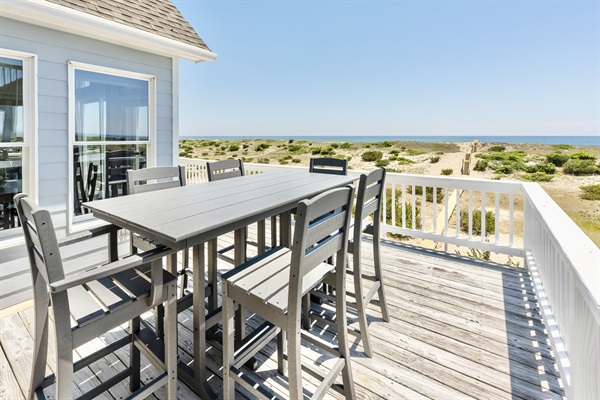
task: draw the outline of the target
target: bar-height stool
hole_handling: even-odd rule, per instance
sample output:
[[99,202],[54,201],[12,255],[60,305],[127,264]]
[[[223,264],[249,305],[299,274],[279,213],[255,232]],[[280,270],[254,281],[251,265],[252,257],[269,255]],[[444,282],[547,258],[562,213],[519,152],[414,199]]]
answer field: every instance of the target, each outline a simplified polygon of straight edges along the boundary
[[[33,282],[35,316],[34,325],[34,340],[31,379],[28,398],[44,398],[43,389],[56,382],[56,399],[73,399],[73,374],[77,371],[126,345],[130,344],[130,367],[112,377],[82,396],[86,398],[95,397],[126,378],[130,378],[131,397],[144,398],[165,385],[167,399],[176,399],[177,383],[176,278],[162,268],[162,258],[172,252],[169,248],[157,248],[147,253],[132,255],[117,261],[117,226],[108,226],[81,233],[62,241],[65,246],[104,234],[109,234],[109,257],[111,262],[87,266],[81,264],[85,256],[78,260],[63,261],[49,211],[40,208],[24,193],[14,197],[18,213],[23,228]],[[100,350],[78,361],[73,363],[73,350],[108,331],[117,327],[130,320],[130,334]],[[157,338],[149,328],[140,329],[140,315],[160,304],[165,304],[166,329],[163,342]],[[49,317],[53,317],[56,342],[56,373],[45,378],[49,330]],[[151,381],[140,387],[140,351],[161,372]],[[78,271],[67,276],[65,265],[73,262]]]
[[[355,397],[347,338],[347,326],[345,296],[348,232],[351,216],[354,190],[352,185],[328,191],[310,200],[302,200],[297,207],[297,217],[292,248],[276,247],[222,275],[223,291],[222,295],[223,311],[223,373],[224,399],[233,399],[235,395],[235,381],[243,382],[245,387],[260,397],[268,396],[267,390],[249,379],[240,369],[242,363],[262,348],[278,333],[278,372],[284,374],[289,368],[290,399],[303,399],[301,351],[301,339],[322,346],[323,340],[301,329],[301,298],[335,271],[336,295],[338,338],[338,347],[326,348],[338,358],[312,398],[321,398],[331,386],[350,400]],[[236,353],[234,349],[234,301],[248,308],[268,322],[248,336]],[[337,262],[335,266],[322,261],[335,254]],[[335,378],[342,373],[343,386],[334,383]],[[288,369],[284,360],[284,345],[287,349]],[[308,367],[311,375],[319,372],[318,368]]]
[[[207,163],[207,174],[209,182],[217,181],[225,179],[243,176],[245,175],[244,163],[242,159],[228,159],[226,160],[216,161]],[[246,243],[257,247],[258,254],[264,253],[266,249],[266,233],[265,220],[257,222],[257,242],[246,242]],[[235,259],[224,254],[234,249],[234,245],[229,245],[217,251],[217,256],[221,259],[235,265]],[[272,225],[272,235],[275,233]],[[247,239],[247,235],[246,233],[244,240],[245,242]]]
[[[385,178],[386,172],[384,168],[380,168],[360,176],[355,211],[355,219],[347,251],[353,255],[353,262],[352,269],[347,272],[354,276],[354,293],[350,293],[354,300],[347,305],[356,309],[360,331],[350,330],[349,332],[363,341],[364,353],[371,358],[373,354],[372,346],[368,331],[366,312],[368,306],[371,302],[380,306],[383,320],[389,323],[389,315],[384,288],[380,249],[380,224],[382,201],[385,188]],[[372,235],[374,267],[374,275],[368,275],[363,272],[362,261],[361,236],[364,232]],[[310,325],[310,317],[316,318],[323,322],[331,324],[333,323],[313,312],[308,313],[309,307],[304,308],[304,328],[308,329]],[[311,294],[328,299],[333,300],[331,294],[315,289]],[[364,281],[369,281],[373,284],[366,293],[363,286]],[[335,282],[329,278],[324,282],[335,287]],[[373,299],[377,293],[378,300]]]
[[[136,194],[166,189],[174,187],[186,186],[185,166],[163,166],[161,167],[153,167],[126,171],[127,190],[129,194]],[[188,276],[191,272],[189,268],[189,249],[184,249],[183,254],[182,263],[183,267],[181,271],[177,271],[177,252],[167,259],[167,268],[172,274],[177,276],[181,275],[182,279],[179,297],[184,296],[188,281]],[[132,254],[136,253],[138,249],[145,251],[151,250],[155,248],[159,245],[148,239],[132,233],[131,236],[131,244]]]
[[309,166],[309,172],[317,173],[321,173],[341,175],[347,175],[348,167],[348,161],[344,159],[330,158],[311,158]]

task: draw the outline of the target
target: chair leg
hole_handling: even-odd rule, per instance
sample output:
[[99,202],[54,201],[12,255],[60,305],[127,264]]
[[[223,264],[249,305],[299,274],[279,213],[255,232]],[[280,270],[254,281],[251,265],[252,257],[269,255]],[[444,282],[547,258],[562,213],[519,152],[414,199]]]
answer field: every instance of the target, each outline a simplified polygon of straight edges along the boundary
[[283,329],[281,329],[277,336],[277,353],[278,369],[278,373],[282,375],[287,375],[287,364],[284,357],[284,354],[287,343],[287,332]]
[[235,396],[235,382],[231,376],[231,368],[234,362],[234,303],[232,299],[228,297],[228,289],[227,284],[224,284],[222,290],[222,309],[223,347],[223,400],[233,400]]
[[335,294],[336,310],[336,324],[338,339],[338,343],[340,355],[345,361],[344,367],[342,370],[342,377],[346,399],[355,399],[356,395],[354,386],[354,382],[352,374],[351,361],[348,340],[347,315],[346,306],[346,273],[338,273],[336,276]]
[[165,310],[165,335],[164,339],[165,353],[165,368],[168,375],[168,381],[166,387],[167,395],[167,399],[172,400],[177,398],[177,318],[177,289],[176,280],[167,287],[167,300]]
[[135,339],[135,335],[139,332],[140,328],[140,316],[134,318],[129,322],[129,326],[131,338],[130,351],[130,368],[131,372],[130,381],[130,388],[131,392],[134,392],[140,388],[141,378],[140,380],[141,366],[140,351],[134,343]]
[[363,290],[360,243],[355,242],[354,245],[353,264],[354,278],[354,286],[356,306],[362,342],[365,354],[369,357],[373,357],[373,353],[368,328],[366,313],[366,308],[368,304],[365,304],[365,299]]
[[311,308],[311,295],[312,294],[308,293],[302,297],[302,311],[303,315],[302,320],[302,326],[304,330],[309,330],[311,326],[310,310]]
[[288,369],[289,389],[289,393],[290,399],[302,399],[303,397],[302,379],[301,358],[301,341],[300,322],[294,318],[290,318],[290,321],[288,331],[290,333],[287,338]]
[[259,255],[264,253],[266,250],[266,220],[262,220],[257,222],[257,239],[258,247],[257,251]]
[[187,247],[182,253],[182,269],[183,267],[181,285],[179,293],[179,297],[183,297],[188,286],[188,276],[187,272],[189,268],[189,251],[190,251]]
[[272,216],[270,220],[271,238],[271,248],[273,248],[277,246],[277,216]]
[[382,317],[385,322],[389,322],[390,320],[383,280],[383,276],[381,262],[380,245],[379,228],[377,227],[374,232],[373,239],[373,249],[374,263],[375,275],[380,284],[378,291],[378,295],[381,309]]
[[[56,362],[57,364],[55,372],[56,380],[56,398],[61,399],[69,399],[73,398],[73,347],[71,332],[70,316],[65,313],[58,313],[54,312],[54,317],[56,333]],[[64,310],[68,309],[68,300],[66,290],[57,295],[53,296],[54,310]]]

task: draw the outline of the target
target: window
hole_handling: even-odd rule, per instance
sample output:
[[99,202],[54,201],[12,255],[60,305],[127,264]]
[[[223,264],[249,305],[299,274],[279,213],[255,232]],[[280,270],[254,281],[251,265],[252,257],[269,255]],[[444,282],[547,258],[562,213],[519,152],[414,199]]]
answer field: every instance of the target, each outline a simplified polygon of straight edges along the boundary
[[153,115],[154,77],[79,64],[70,63],[72,88],[71,115],[73,144],[72,149],[72,216],[78,216],[86,213],[81,203],[127,194],[126,181],[126,170],[143,168],[153,164],[151,149],[154,133]]
[[31,196],[35,196],[35,181],[32,175],[35,168],[32,168],[31,145],[35,128],[35,104],[34,95],[35,59],[34,55],[0,49],[0,231],[8,230],[19,226],[19,222],[13,202],[14,195],[21,192],[26,192]]

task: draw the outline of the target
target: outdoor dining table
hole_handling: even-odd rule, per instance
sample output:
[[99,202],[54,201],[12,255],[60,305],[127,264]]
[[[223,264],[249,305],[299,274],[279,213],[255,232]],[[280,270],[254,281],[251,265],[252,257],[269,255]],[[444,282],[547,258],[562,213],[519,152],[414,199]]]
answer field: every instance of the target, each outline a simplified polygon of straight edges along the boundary
[[[356,177],[314,173],[277,171],[233,178],[108,199],[84,203],[94,216],[175,250],[192,248],[193,268],[194,361],[190,366],[180,363],[178,376],[204,398],[213,398],[214,394],[206,383],[206,365],[205,361],[206,341],[206,326],[211,326],[207,320],[221,317],[217,307],[218,302],[216,260],[208,260],[208,277],[205,270],[204,244],[224,234],[234,231],[234,259],[237,266],[246,260],[246,227],[251,224],[280,214],[280,245],[291,247],[291,222],[290,211],[295,208],[300,200],[312,197],[325,191],[351,183]],[[205,317],[205,299],[208,293],[208,313]]]

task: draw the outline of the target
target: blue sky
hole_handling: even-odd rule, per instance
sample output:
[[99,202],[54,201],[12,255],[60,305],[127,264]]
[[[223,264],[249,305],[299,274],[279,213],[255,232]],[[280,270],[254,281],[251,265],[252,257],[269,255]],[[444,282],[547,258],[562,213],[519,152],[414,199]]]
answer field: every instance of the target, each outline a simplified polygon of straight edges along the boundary
[[182,136],[202,135],[206,136],[239,135],[249,136],[284,135],[600,135],[600,6],[598,1],[229,1],[173,0],[175,4],[218,57],[214,63],[180,62],[180,132]]

